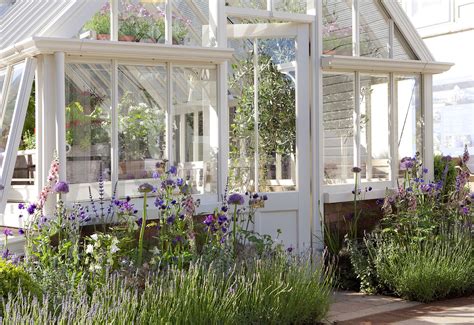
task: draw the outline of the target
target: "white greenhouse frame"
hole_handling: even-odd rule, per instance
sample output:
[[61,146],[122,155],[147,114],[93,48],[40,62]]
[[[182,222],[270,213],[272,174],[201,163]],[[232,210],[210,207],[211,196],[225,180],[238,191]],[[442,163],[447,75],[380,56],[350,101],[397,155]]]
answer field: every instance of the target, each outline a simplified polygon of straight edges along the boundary
[[[66,165],[65,88],[65,63],[70,62],[106,62],[113,67],[111,96],[112,106],[112,134],[117,135],[118,78],[117,67],[119,62],[144,65],[165,64],[170,82],[172,65],[212,66],[217,70],[218,157],[217,162],[217,194],[203,197],[202,211],[215,206],[225,192],[229,161],[228,64],[234,52],[228,46],[229,39],[254,39],[269,37],[294,37],[296,45],[296,60],[281,67],[283,74],[295,70],[296,106],[296,163],[296,191],[268,193],[269,201],[259,214],[256,226],[259,231],[274,234],[277,228],[283,228],[285,244],[294,246],[301,251],[311,248],[320,249],[321,227],[319,215],[324,213],[324,204],[349,201],[353,200],[352,184],[324,185],[323,73],[328,72],[352,73],[355,77],[355,89],[359,89],[359,73],[383,73],[389,76],[390,134],[391,181],[369,183],[374,189],[365,199],[381,198],[387,188],[397,187],[398,157],[397,145],[398,133],[394,79],[395,74],[417,74],[421,76],[422,94],[424,164],[430,168],[433,164],[432,75],[448,70],[452,64],[436,62],[402,10],[394,0],[375,0],[389,16],[389,41],[393,45],[395,25],[418,60],[394,60],[392,46],[387,59],[359,57],[359,0],[352,0],[353,35],[352,42],[353,56],[323,55],[323,9],[321,0],[306,0],[306,13],[277,12],[273,0],[268,0],[266,9],[227,7],[224,0],[208,0],[209,13],[207,18],[201,11],[197,16],[209,22],[203,25],[203,47],[172,45],[173,1],[166,1],[165,30],[165,44],[130,43],[118,41],[119,19],[119,0],[110,0],[111,34],[110,41],[77,38],[77,26],[82,26],[106,2],[99,0],[65,0],[55,8],[55,0],[46,0],[39,3],[26,0],[18,0],[11,10],[3,13],[0,32],[10,36],[0,42],[0,70],[26,59],[27,67],[16,105],[18,126],[22,125],[36,61],[36,147],[37,163],[34,186],[10,186],[22,128],[15,129],[9,143],[1,176],[1,184],[6,192],[2,197],[0,225],[18,226],[14,202],[34,199],[41,190],[55,151],[62,165]],[[118,159],[118,139],[115,135],[111,141],[112,183],[117,181]],[[228,17],[235,19],[264,21],[256,24],[228,24]],[[167,108],[172,107],[172,86],[169,86]],[[191,10],[199,10],[193,2],[186,0]],[[360,154],[357,149],[354,165],[360,164]],[[63,168],[59,177],[66,180],[66,172]],[[359,112],[359,101],[355,99],[355,112]],[[7,196],[11,204],[5,206]],[[16,29],[23,32],[15,34]]]

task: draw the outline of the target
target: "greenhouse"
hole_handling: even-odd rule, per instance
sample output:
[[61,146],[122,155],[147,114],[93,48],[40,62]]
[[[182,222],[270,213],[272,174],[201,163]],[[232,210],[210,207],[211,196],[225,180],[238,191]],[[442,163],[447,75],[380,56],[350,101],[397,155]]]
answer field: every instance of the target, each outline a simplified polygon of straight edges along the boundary
[[[400,175],[400,158],[420,155],[432,179],[433,148],[432,75],[449,70],[451,63],[436,62],[397,2],[388,0],[94,0],[0,0],[0,149],[1,153],[0,226],[22,227],[17,203],[36,200],[46,183],[51,162],[57,156],[61,167],[59,177],[70,185],[65,202],[87,202],[91,191],[98,191],[99,181],[104,181],[106,196],[140,198],[139,185],[153,178],[156,168],[165,161],[177,167],[179,176],[187,181],[195,198],[200,200],[199,212],[210,212],[228,192],[263,192],[269,199],[256,215],[255,228],[261,233],[269,234],[300,251],[310,248],[320,249],[321,218],[338,204],[352,201],[355,182],[366,189],[364,200],[382,198],[387,189],[397,188]],[[354,174],[353,167],[360,167],[360,173]]]

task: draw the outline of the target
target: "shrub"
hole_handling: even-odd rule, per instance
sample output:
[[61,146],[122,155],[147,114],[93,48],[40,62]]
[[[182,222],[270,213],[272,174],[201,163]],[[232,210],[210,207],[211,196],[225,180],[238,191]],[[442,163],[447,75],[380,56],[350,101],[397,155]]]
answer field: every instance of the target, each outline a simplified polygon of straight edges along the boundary
[[470,233],[453,231],[455,234],[443,235],[430,237],[420,242],[413,241],[411,245],[406,245],[406,241],[401,241],[397,238],[378,236],[374,243],[369,244],[373,264],[380,283],[401,297],[422,302],[428,302],[462,294],[474,290],[474,244]]
[[36,295],[40,293],[39,288],[32,280],[28,273],[22,268],[4,260],[0,258],[0,297],[6,297],[10,294],[16,294],[20,288],[23,292],[29,292]]
[[186,270],[173,267],[150,274],[142,289],[137,288],[134,278],[123,278],[117,275],[112,276],[105,285],[97,289],[89,299],[84,286],[80,286],[72,293],[65,296],[53,306],[45,306],[36,300],[32,300],[19,295],[6,303],[4,323],[66,323],[71,319],[78,323],[95,323],[182,324],[186,323],[203,324],[270,323],[292,324],[317,322],[322,320],[328,311],[331,292],[330,280],[321,271],[312,269],[309,263],[281,258],[254,260],[248,264],[235,265],[226,272],[201,262],[194,263]]

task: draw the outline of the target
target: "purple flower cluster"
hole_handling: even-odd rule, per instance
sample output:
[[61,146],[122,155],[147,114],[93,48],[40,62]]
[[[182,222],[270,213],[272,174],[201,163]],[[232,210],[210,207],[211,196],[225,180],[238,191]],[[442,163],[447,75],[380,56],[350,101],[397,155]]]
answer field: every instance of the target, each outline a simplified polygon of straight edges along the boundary
[[245,203],[245,199],[244,196],[238,193],[234,193],[230,195],[227,201],[228,204],[231,205],[242,205]]
[[406,171],[410,170],[416,166],[416,158],[408,157],[403,157],[400,163],[400,170]]

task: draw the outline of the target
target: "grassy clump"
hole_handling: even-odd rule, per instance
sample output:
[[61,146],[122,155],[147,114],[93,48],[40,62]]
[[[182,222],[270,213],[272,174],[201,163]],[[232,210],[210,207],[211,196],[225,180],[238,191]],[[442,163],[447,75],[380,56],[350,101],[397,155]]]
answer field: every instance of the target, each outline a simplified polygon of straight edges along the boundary
[[429,237],[419,242],[413,241],[409,244],[396,238],[387,239],[380,237],[373,243],[369,245],[369,251],[373,261],[373,265],[380,284],[396,294],[406,299],[424,302],[428,302],[465,294],[474,290],[474,246],[471,234],[466,232],[460,233],[453,232],[454,234]]
[[129,277],[112,276],[105,285],[97,289],[90,297],[85,286],[80,286],[72,292],[55,301],[50,301],[48,306],[21,294],[12,297],[4,304],[5,314],[4,322],[9,324],[22,323],[66,323],[71,319],[78,323],[95,323],[180,324],[188,323],[201,324],[275,323],[284,324],[312,323],[320,321],[324,318],[329,308],[331,289],[330,281],[321,270],[312,268],[309,263],[281,258],[256,260],[249,263],[234,265],[229,271],[199,262],[194,264],[187,270],[174,268],[149,274],[142,287],[138,286],[136,281]]

